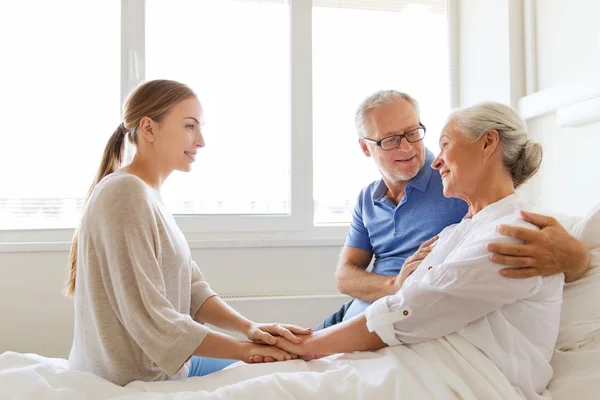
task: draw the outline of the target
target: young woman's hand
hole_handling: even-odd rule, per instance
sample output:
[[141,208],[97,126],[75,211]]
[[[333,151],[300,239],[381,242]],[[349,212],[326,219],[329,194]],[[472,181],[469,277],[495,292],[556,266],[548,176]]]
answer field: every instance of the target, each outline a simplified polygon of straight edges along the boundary
[[252,323],[245,333],[248,338],[254,342],[275,345],[278,341],[277,336],[282,337],[293,343],[299,343],[302,341],[295,335],[304,335],[312,333],[312,328],[303,328],[293,325],[286,325],[277,323],[267,324]]
[[298,358],[298,356],[274,346],[249,342],[243,344],[243,355],[241,360],[247,363],[257,363],[268,362],[285,361]]
[[325,353],[316,353],[310,350],[310,345],[306,342],[312,335],[304,335],[300,337],[302,339],[301,343],[294,343],[284,338],[278,338],[277,344],[275,345],[279,348],[284,350],[289,353],[298,355],[298,357],[305,361],[309,361],[315,359],[325,357],[331,354]]

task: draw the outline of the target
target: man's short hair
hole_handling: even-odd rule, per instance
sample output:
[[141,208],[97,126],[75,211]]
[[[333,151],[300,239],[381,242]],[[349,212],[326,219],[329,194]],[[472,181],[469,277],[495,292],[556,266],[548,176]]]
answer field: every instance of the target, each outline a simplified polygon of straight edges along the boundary
[[420,122],[420,112],[418,102],[411,96],[402,92],[394,90],[381,90],[372,94],[362,101],[355,114],[355,125],[357,132],[360,137],[366,137],[369,133],[369,129],[366,117],[369,111],[380,107],[386,105],[392,104],[400,100],[404,100],[409,102],[415,110],[415,111]]

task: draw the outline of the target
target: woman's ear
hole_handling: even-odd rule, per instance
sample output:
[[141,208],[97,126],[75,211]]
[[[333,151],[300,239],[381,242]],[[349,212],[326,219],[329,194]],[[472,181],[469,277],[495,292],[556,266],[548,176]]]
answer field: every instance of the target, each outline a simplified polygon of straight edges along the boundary
[[154,126],[155,123],[151,118],[147,117],[143,117],[140,121],[138,134],[140,135],[146,140],[151,143],[155,141]]
[[490,155],[495,151],[498,146],[499,140],[499,134],[497,130],[493,129],[491,129],[484,134],[483,139],[483,148],[485,152],[490,154]]

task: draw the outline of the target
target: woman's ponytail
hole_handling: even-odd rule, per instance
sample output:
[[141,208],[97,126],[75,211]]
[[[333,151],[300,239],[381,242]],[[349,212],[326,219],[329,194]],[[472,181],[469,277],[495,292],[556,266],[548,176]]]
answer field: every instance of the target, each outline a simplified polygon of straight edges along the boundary
[[[128,131],[122,122],[113,133],[109,139],[105,147],[101,163],[94,180],[86,196],[84,206],[97,184],[103,179],[120,168],[124,161],[125,149],[125,140]],[[75,291],[75,285],[77,258],[77,248],[78,244],[77,235],[77,228],[73,238],[69,258],[69,274],[65,292],[67,296],[73,296]]]

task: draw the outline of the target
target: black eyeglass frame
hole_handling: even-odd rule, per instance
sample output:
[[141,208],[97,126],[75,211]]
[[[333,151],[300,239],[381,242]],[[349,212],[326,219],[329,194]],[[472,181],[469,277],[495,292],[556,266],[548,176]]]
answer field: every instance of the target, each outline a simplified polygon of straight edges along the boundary
[[[378,141],[364,137],[360,138],[375,144],[385,151],[392,150],[400,146],[403,138],[409,143],[416,143],[424,139],[426,132],[426,127],[419,121],[419,128],[417,128],[400,135],[394,135],[386,137]],[[399,138],[398,143],[395,147],[387,149],[382,147],[381,143],[386,140],[388,140],[391,138]],[[423,128],[423,136],[419,139],[414,141],[410,141],[407,136],[407,135]]]

